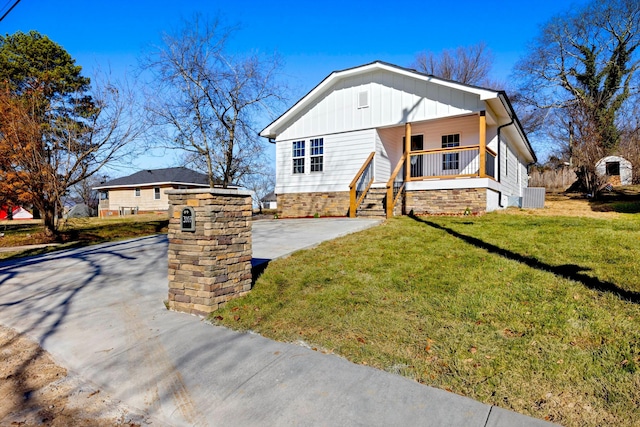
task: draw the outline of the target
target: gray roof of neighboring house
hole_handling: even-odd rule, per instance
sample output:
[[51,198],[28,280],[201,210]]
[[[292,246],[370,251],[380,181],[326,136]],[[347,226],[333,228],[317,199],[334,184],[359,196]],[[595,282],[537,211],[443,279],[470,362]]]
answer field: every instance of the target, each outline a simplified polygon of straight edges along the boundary
[[265,202],[278,201],[274,192],[271,192],[265,196],[261,199],[261,201]]
[[149,186],[151,185],[170,184],[192,185],[208,187],[209,185],[208,176],[184,167],[175,167],[162,169],[144,170],[140,171],[128,176],[119,178],[106,182],[92,189],[104,189],[124,187]]

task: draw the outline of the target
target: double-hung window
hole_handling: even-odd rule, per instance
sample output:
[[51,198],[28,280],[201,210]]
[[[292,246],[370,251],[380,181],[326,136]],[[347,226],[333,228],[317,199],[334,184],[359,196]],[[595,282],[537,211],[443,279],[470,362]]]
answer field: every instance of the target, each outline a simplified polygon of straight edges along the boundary
[[[442,166],[443,170],[455,170],[459,169],[459,153],[443,153],[443,164]],[[448,148],[459,147],[460,143],[460,134],[452,134],[448,135],[442,135],[442,148]]]
[[292,154],[293,160],[293,174],[303,174],[305,171],[304,167],[305,159],[305,141],[293,141],[293,150]]
[[323,172],[323,138],[310,139],[310,172]]
[[156,200],[160,200],[161,196],[160,189],[159,187],[154,187],[154,199]]

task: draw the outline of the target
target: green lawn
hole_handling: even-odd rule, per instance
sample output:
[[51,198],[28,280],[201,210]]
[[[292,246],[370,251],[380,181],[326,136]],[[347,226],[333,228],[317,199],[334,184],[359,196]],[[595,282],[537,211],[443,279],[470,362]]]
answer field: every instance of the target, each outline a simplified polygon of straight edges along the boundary
[[449,217],[395,218],[376,228],[336,240],[271,263],[247,297],[233,301],[212,316],[215,322],[237,329],[257,331],[267,337],[290,342],[303,341],[316,350],[337,353],[354,362],[369,365],[485,402],[566,425],[637,425],[640,413],[640,217],[626,214],[614,219],[489,214],[479,217]]
[[93,218],[79,218],[69,219],[62,223],[57,236],[46,236],[42,225],[40,221],[3,221],[0,225],[0,232],[4,234],[0,239],[0,248],[7,248],[17,246],[54,243],[59,243],[59,246],[8,252],[0,252],[0,260],[10,259],[34,255],[76,246],[84,246],[104,242],[144,236],[160,233],[166,233],[168,225],[168,219],[166,215],[147,214],[105,219]]

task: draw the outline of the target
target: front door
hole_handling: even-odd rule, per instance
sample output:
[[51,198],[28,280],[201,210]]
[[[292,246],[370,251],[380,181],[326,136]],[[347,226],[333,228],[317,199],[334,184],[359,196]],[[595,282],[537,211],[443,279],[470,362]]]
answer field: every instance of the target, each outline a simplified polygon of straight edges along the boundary
[[[423,158],[422,154],[417,156],[412,156],[410,159],[411,166],[410,175],[412,177],[423,177]],[[423,135],[411,135],[411,151],[419,151],[424,150]],[[403,136],[403,152],[405,146],[404,142],[405,140]]]

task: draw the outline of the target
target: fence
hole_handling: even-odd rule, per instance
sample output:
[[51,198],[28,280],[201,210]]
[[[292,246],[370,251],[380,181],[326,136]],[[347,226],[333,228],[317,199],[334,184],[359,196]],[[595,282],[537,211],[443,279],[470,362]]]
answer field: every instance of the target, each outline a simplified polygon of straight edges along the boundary
[[542,171],[536,170],[532,170],[530,173],[529,187],[543,187],[548,191],[552,191],[557,192],[564,191],[572,185],[577,179],[575,172],[571,169],[567,168],[561,168],[554,170],[546,170]]

